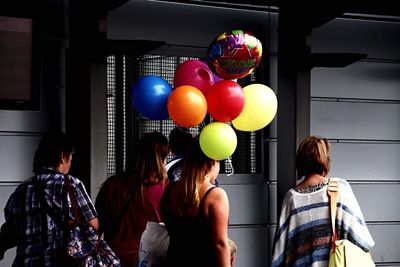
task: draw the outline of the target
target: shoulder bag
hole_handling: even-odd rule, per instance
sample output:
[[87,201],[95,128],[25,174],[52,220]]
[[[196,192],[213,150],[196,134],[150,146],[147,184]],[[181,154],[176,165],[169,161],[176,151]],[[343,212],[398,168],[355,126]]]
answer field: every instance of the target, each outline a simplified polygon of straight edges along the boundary
[[163,223],[152,222],[148,221],[145,229],[141,236],[138,256],[139,266],[164,266],[166,259],[167,252],[169,244],[169,235],[167,230]]
[[337,179],[331,178],[328,185],[328,190],[327,190],[329,198],[332,229],[333,230],[332,243],[329,258],[329,267],[374,267],[375,265],[369,252],[366,252],[356,245],[346,239],[339,240],[336,230],[336,221],[337,199],[339,188],[339,183]]
[[75,220],[70,228],[66,233],[67,241],[66,243],[67,255],[75,260],[80,261],[79,266],[101,266],[120,267],[121,265],[120,260],[102,237],[102,236],[98,234],[96,230],[86,222],[82,222],[77,205],[77,201],[71,187],[69,176],[64,174],[64,181],[70,198]]

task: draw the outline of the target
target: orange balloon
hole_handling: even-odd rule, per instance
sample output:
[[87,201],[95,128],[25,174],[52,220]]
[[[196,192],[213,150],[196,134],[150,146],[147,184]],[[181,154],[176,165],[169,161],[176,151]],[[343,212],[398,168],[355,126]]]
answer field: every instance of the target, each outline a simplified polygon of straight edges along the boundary
[[205,97],[201,91],[194,86],[186,85],[181,85],[183,86],[176,87],[169,96],[167,104],[168,112],[172,120],[178,125],[182,127],[188,128],[193,127],[201,123],[204,119],[207,113],[207,103]]

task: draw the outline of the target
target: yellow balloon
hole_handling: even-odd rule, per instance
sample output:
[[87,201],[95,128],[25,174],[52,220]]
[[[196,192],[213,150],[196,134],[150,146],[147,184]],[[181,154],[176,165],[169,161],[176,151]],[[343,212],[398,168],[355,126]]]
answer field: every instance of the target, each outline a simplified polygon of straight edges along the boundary
[[245,131],[255,131],[263,128],[269,124],[274,118],[277,112],[278,103],[277,98],[275,94],[272,89],[265,85],[261,84],[252,84],[243,88],[245,98],[245,102],[243,110],[239,115],[239,116],[232,121],[233,126],[238,130]]
[[204,154],[210,158],[216,160],[222,160],[227,158],[233,154],[236,148],[237,144],[237,137],[235,132],[231,126],[225,123],[219,122],[211,122],[210,124],[206,125],[200,134],[200,138],[199,140],[200,146]]

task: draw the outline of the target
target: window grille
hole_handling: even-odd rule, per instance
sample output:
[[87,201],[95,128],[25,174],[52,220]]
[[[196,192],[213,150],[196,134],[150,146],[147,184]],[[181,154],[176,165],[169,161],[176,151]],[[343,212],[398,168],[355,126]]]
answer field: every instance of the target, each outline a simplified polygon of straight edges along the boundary
[[115,141],[115,93],[116,89],[115,72],[115,56],[108,56],[107,59],[107,73],[106,71],[107,78],[107,174],[116,174],[116,164]]
[[[122,159],[125,170],[129,160],[128,151],[134,149],[141,136],[146,132],[155,131],[159,131],[167,137],[176,124],[171,120],[150,120],[142,116],[136,111],[131,102],[130,91],[132,86],[137,79],[146,75],[153,75],[162,77],[173,87],[173,81],[174,73],[178,65],[190,59],[199,59],[191,57],[165,56],[163,55],[145,55],[137,57],[129,56],[124,56],[122,61],[118,61],[122,66],[122,89],[116,89],[116,67],[115,56],[111,56],[107,58],[107,84],[108,132],[108,145],[107,158],[108,174],[114,174],[116,170],[117,161]],[[238,140],[238,144],[237,148],[232,156],[232,166],[228,159],[221,163],[221,173],[248,173],[248,174],[261,172],[260,136],[255,132],[245,132],[237,131]],[[123,103],[123,124],[122,147],[123,154],[120,158],[116,154],[115,125],[116,117],[115,113],[116,107],[116,103]],[[239,79],[238,83],[243,87],[248,84],[256,82],[256,78],[254,72],[243,79]],[[123,101],[119,102],[115,101],[116,90],[122,90]],[[205,124],[190,129],[193,135],[197,135]],[[170,154],[166,160],[170,160],[172,156]],[[131,116],[126,115],[131,112]],[[130,136],[126,132],[131,132]],[[211,117],[208,121],[212,121]]]

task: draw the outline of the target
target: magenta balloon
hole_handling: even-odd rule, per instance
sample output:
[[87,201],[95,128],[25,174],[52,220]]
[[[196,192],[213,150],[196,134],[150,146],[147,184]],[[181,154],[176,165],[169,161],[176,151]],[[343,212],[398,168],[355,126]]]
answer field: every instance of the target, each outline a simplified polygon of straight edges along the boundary
[[214,75],[206,63],[202,62],[199,60],[187,60],[179,65],[175,71],[174,80],[174,88],[184,85],[190,85],[195,87],[204,93],[206,90],[214,84]]
[[244,107],[245,99],[244,93],[242,87],[237,83],[233,81],[229,80],[221,80],[208,89],[205,94],[207,102],[207,108],[210,115],[216,120],[220,122],[227,122],[231,121],[240,115]]

